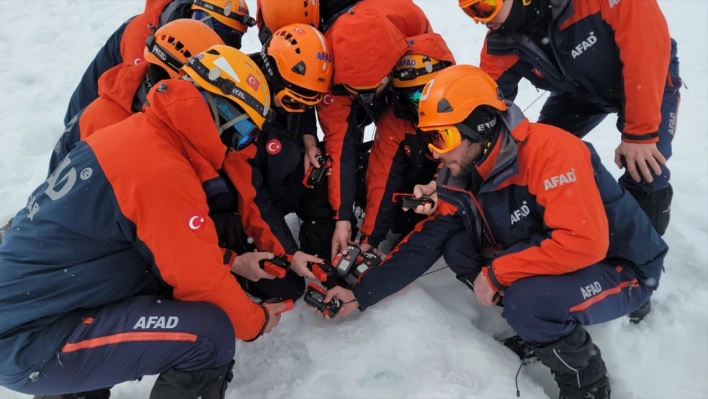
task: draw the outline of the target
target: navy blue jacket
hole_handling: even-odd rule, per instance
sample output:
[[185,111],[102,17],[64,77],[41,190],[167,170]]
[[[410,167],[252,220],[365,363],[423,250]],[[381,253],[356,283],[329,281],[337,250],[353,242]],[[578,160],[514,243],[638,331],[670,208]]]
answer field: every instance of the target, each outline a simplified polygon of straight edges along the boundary
[[470,259],[446,259],[447,263],[466,264],[484,272],[491,283],[500,290],[519,279],[531,276],[566,274],[601,261],[635,269],[640,282],[657,288],[663,266],[663,260],[668,248],[631,195],[621,187],[604,167],[592,146],[552,126],[540,124],[530,124],[516,106],[509,103],[510,109],[505,112],[503,132],[470,176],[453,177],[447,168],[442,168],[437,181],[439,204],[435,214],[420,223],[413,232],[396,247],[380,265],[362,276],[353,290],[362,310],[401,289],[423,274],[442,254],[448,239],[461,231],[467,231],[474,256]]

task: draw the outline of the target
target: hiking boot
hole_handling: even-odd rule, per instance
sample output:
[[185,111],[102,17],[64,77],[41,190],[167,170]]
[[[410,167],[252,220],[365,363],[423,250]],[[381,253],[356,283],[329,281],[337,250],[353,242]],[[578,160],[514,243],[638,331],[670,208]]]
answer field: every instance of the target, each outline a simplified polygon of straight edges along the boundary
[[590,385],[579,388],[575,387],[571,389],[565,388],[561,388],[559,399],[610,399],[610,395],[611,391],[608,377],[605,374],[600,380]]
[[631,323],[636,324],[642,321],[651,311],[651,299],[648,299],[644,305],[638,309],[632,312],[628,315]]
[[522,340],[517,334],[513,336],[500,341],[502,344],[511,350],[526,364],[534,362],[537,360],[537,357],[533,350],[534,345],[528,343]]

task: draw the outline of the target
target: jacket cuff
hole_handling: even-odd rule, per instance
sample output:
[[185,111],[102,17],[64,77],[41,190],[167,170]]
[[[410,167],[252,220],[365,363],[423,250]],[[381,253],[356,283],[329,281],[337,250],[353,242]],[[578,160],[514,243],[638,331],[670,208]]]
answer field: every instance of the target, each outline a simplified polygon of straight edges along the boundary
[[253,338],[249,340],[245,340],[244,342],[252,342],[256,340],[264,334],[269,322],[270,316],[268,311],[266,307],[260,304],[258,306],[262,309],[265,315],[265,320],[263,325],[261,329],[257,335]]
[[490,286],[496,291],[505,291],[507,287],[500,283],[496,277],[492,266],[487,266],[482,271],[486,278]]
[[359,311],[363,311],[371,305],[369,302],[364,299],[365,297],[366,299],[366,293],[362,291],[361,285],[360,283],[355,285],[351,289],[353,294],[359,305]]
[[653,133],[641,134],[631,134],[622,132],[622,139],[624,142],[638,144],[647,144],[654,143],[658,142],[659,138],[658,132]]
[[223,259],[224,265],[231,266],[235,260],[237,256],[236,252],[229,249],[223,248],[221,248],[223,255]]

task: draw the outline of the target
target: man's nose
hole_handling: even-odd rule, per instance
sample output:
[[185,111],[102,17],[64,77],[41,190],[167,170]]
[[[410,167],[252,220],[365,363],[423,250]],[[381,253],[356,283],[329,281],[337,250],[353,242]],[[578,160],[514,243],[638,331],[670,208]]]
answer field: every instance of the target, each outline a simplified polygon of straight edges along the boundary
[[441,154],[436,151],[432,150],[432,154],[433,158],[437,160],[441,158]]

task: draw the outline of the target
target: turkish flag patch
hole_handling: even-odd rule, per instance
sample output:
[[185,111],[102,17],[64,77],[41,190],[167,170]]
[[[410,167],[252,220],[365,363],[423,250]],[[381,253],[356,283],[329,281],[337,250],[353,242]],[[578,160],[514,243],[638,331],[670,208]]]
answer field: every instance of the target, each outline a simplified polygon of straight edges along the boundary
[[249,73],[247,80],[247,84],[248,83],[250,87],[252,87],[254,91],[258,91],[260,87],[260,83],[259,82],[253,75]]
[[195,211],[188,216],[187,224],[190,230],[195,231],[199,231],[203,229],[205,222],[205,215],[200,211]]
[[281,151],[282,147],[282,146],[279,140],[275,139],[272,139],[267,142],[266,147],[267,152],[272,155],[276,155],[277,154]]

